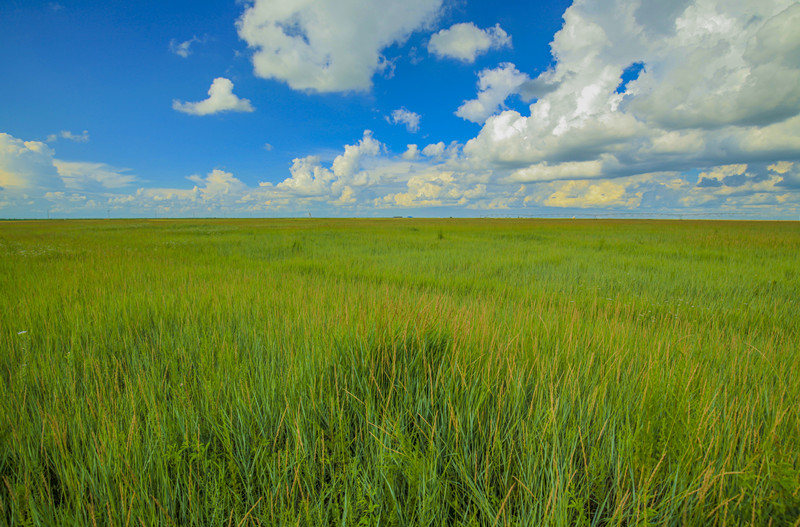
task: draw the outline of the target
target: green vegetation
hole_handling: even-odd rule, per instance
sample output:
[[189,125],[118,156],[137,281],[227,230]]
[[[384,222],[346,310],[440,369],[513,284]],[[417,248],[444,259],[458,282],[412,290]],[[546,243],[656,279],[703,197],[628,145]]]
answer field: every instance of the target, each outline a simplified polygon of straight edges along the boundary
[[735,525],[799,525],[800,512],[800,227],[797,223],[652,221],[403,220],[278,220],[5,222],[0,230],[0,523],[15,525]]

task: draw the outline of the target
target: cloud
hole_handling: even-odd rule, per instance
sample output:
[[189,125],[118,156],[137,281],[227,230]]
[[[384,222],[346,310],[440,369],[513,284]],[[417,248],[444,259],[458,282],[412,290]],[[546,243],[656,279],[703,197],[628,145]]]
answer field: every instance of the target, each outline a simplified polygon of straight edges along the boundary
[[785,161],[781,161],[776,163],[772,164],[767,167],[770,171],[783,175],[790,171],[794,167],[794,163]]
[[375,157],[381,152],[383,145],[378,141],[374,139],[371,130],[365,130],[362,138],[357,145],[346,145],[343,153],[335,158],[332,166],[334,175],[339,179],[352,178],[359,168],[364,157]]
[[748,208],[774,207],[774,211],[793,207],[797,211],[798,199],[797,193],[787,193],[787,187],[791,187],[791,173],[778,174],[771,169],[777,166],[788,166],[787,162],[772,165],[764,171],[761,167],[741,164],[717,166],[700,173],[696,184],[687,188],[677,199],[679,204],[688,207],[702,206],[708,209],[744,211]]
[[766,162],[713,165],[699,172],[667,171],[619,175],[620,162],[609,153],[587,161],[544,161],[513,170],[498,164],[481,167],[475,160],[462,154],[458,144],[432,143],[420,151],[418,145],[409,145],[404,152],[393,154],[367,129],[359,141],[346,145],[329,164],[316,154],[294,159],[288,177],[276,184],[265,182],[252,187],[227,170],[215,169],[205,175],[189,175],[190,188],[129,188],[137,179],[127,171],[101,163],[61,161],[46,143],[24,141],[0,133],[0,202],[4,215],[17,216],[54,214],[103,217],[115,211],[125,215],[166,216],[271,214],[290,215],[314,210],[314,214],[345,215],[373,214],[383,209],[410,209],[430,207],[460,207],[478,210],[530,210],[546,214],[547,208],[572,215],[571,209],[618,211],[639,210],[646,214],[757,215],[795,218],[800,208],[800,163],[785,159]]
[[722,186],[725,181],[731,181],[731,177],[735,179],[744,175],[748,167],[746,164],[733,164],[723,166],[715,167],[711,170],[707,172],[701,172],[698,177],[698,186]]
[[513,63],[503,63],[498,68],[482,70],[479,74],[478,88],[479,92],[476,99],[465,101],[454,114],[464,119],[481,124],[485,122],[488,117],[502,108],[506,99],[512,94],[518,93],[525,83],[531,80],[527,75],[518,71]]
[[614,181],[605,181],[595,184],[585,181],[576,180],[567,182],[545,200],[543,204],[553,207],[578,207],[582,208],[618,206],[626,208],[632,208],[638,206],[641,200],[642,194],[638,193],[633,196],[626,195],[625,185]]
[[340,197],[333,202],[337,205],[349,205],[353,204],[357,202],[353,189],[349,186],[345,186],[342,191]]
[[446,194],[446,189],[453,181],[453,174],[450,172],[443,172],[433,171],[433,172],[415,175],[410,178],[407,183],[408,192],[389,194],[383,197],[381,201],[385,204],[390,204],[405,207],[440,206],[443,202],[441,197]]
[[108,189],[114,189],[129,186],[138,181],[136,175],[128,174],[129,170],[117,168],[102,163],[65,161],[54,159],[53,163],[66,188],[79,189],[91,188],[97,186]]
[[276,185],[278,189],[287,191],[292,194],[303,196],[320,196],[328,194],[329,190],[330,184],[334,177],[333,173],[328,169],[322,166],[319,156],[306,156],[308,157],[294,159],[290,169],[291,177],[287,178]]
[[437,142],[439,143],[430,144],[423,148],[422,154],[428,157],[440,157],[444,154],[445,150],[445,144],[442,142]]
[[106,201],[111,205],[144,211],[179,214],[196,213],[223,213],[234,209],[248,191],[248,187],[231,173],[218,169],[214,169],[205,176],[195,175],[186,178],[195,184],[191,189],[171,188],[139,188],[133,195],[109,196]]
[[7,192],[35,192],[41,189],[58,189],[63,188],[63,184],[56,168],[53,163],[55,151],[44,143],[35,141],[24,141],[5,133],[0,133],[0,190]]
[[403,107],[399,109],[394,110],[391,115],[391,119],[387,118],[392,124],[404,124],[409,132],[416,133],[419,129],[419,125],[421,117],[420,115],[414,112],[410,111]]
[[418,147],[418,145],[414,144],[408,144],[407,149],[402,155],[402,159],[407,160],[415,160],[419,158],[420,154]]
[[0,133],[0,187],[6,190],[23,190],[30,194],[43,194],[47,192],[56,192],[62,189],[115,189],[129,186],[139,180],[136,176],[129,174],[129,170],[116,168],[103,163],[68,161],[57,159],[54,150],[44,143],[33,141],[23,141],[5,133]]
[[171,52],[183,58],[187,58],[191,53],[191,46],[196,43],[201,43],[205,42],[206,38],[198,38],[197,36],[193,36],[192,38],[186,41],[180,42],[175,39],[171,39],[169,44],[169,48]]
[[0,200],[4,203],[3,208],[16,217],[44,217],[48,210],[83,214],[90,207],[98,206],[98,199],[113,192],[118,192],[138,181],[137,177],[122,169],[118,169],[102,163],[64,161],[56,158],[56,152],[47,144],[35,141],[24,141],[5,133],[0,133]]
[[[713,129],[729,125],[765,126],[800,114],[800,40],[796,28],[800,21],[800,4],[774,1],[753,4],[737,11],[734,6],[725,3],[701,2],[689,6],[675,21],[675,31],[663,44],[648,43],[655,58],[653,74],[641,76],[635,88],[636,98],[631,101],[631,110],[648,118],[650,122],[668,129],[696,128]],[[668,45],[670,50],[660,48]]]
[[448,29],[443,29],[431,37],[428,46],[428,51],[440,58],[451,58],[470,63],[474,62],[477,56],[486,52],[490,49],[499,49],[505,47],[511,47],[511,38],[498,24],[493,27],[484,30],[480,29],[473,23],[460,23],[452,26]]
[[570,179],[593,179],[603,176],[603,163],[599,160],[593,160],[582,162],[571,162],[559,163],[551,165],[546,162],[534,164],[522,169],[517,170],[512,173],[508,179],[510,182],[525,182],[548,181]]
[[379,0],[368,2],[329,0],[288,0],[280,2],[269,0],[254,0],[249,3],[237,23],[238,34],[253,51],[252,60],[255,74],[261,78],[285,81],[292,89],[325,92],[365,91],[371,88],[373,75],[391,64],[381,53],[390,45],[404,42],[410,34],[431,24],[441,10],[442,0]]
[[56,201],[66,201],[72,203],[82,203],[88,200],[87,196],[77,193],[72,193],[68,194],[64,192],[59,191],[57,192],[47,192],[44,197],[49,200]]
[[246,187],[243,182],[234,177],[232,173],[217,169],[215,169],[205,177],[195,175],[188,177],[189,180],[195,182],[198,186],[196,188],[199,192],[201,199],[208,201],[218,199],[229,196],[234,196],[238,197]]
[[[800,62],[791,59],[800,55],[800,38],[792,28],[800,12],[798,4],[784,0],[731,2],[719,0],[684,0],[664,6],[654,1],[588,0],[574,3],[564,14],[564,25],[550,43],[555,65],[528,82],[507,68],[495,83],[481,77],[478,98],[461,106],[458,115],[479,122],[486,119],[480,133],[464,146],[465,159],[475,167],[509,167],[524,181],[525,169],[569,163],[602,162],[602,171],[592,178],[614,178],[640,173],[687,170],[736,163],[800,159]],[[534,99],[527,112],[501,109],[505,97],[516,93]],[[499,73],[503,68],[483,71]]]
[[475,200],[487,195],[487,186],[483,183],[478,183],[471,181],[463,175],[441,166],[431,166],[419,165],[403,183],[405,187],[404,191],[398,192],[390,192],[374,200],[374,205],[379,208],[390,207],[413,208],[437,206],[453,206],[466,205]]
[[[330,168],[323,167],[319,156],[310,156],[294,159],[290,170],[291,176],[276,185],[277,189],[287,191],[294,195],[313,197],[325,196],[335,193],[342,192],[345,187],[361,186],[369,182],[365,174],[358,177],[364,159],[377,157],[384,148],[381,143],[373,138],[371,131],[365,130],[362,138],[358,143],[351,145],[345,145],[343,153],[335,158]],[[352,187],[348,194],[352,194]]]
[[83,143],[89,142],[89,136],[88,131],[84,130],[81,134],[75,134],[70,131],[63,130],[57,134],[50,134],[47,138],[47,142],[54,142],[61,138],[69,140],[76,142]]
[[208,91],[209,98],[199,102],[181,102],[174,99],[172,108],[186,114],[204,116],[228,111],[241,112],[253,112],[254,109],[248,99],[241,99],[233,94],[233,83],[227,78],[220,77],[214,79],[211,86]]

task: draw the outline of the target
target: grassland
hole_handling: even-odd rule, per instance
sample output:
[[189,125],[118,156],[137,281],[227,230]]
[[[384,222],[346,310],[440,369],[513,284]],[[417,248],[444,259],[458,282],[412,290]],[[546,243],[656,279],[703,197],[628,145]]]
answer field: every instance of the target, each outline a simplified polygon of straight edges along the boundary
[[5,222],[0,231],[0,525],[799,525],[800,513],[800,229],[799,223],[654,221],[404,220],[286,220]]

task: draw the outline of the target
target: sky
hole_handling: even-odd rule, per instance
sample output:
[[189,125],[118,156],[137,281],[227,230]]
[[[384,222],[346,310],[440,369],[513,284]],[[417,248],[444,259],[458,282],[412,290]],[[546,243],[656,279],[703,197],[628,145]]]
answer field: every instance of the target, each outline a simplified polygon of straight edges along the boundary
[[556,217],[680,217],[800,220],[800,3],[790,0],[600,0],[503,2],[478,0],[243,0],[213,2],[142,0],[1,0],[0,11],[0,218],[511,216]]

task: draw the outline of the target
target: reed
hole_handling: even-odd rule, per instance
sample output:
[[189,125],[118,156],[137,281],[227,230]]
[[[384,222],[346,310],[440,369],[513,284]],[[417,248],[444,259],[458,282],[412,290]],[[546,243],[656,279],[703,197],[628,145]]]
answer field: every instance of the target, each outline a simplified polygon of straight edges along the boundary
[[5,222],[0,231],[0,524],[14,525],[798,525],[800,518],[800,279],[798,223],[677,221],[402,220],[214,220]]

